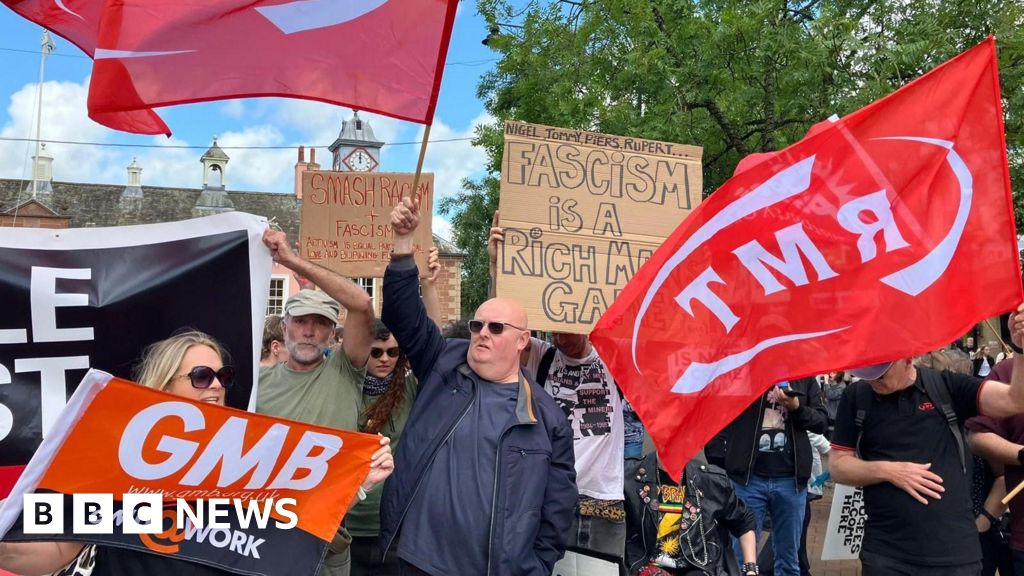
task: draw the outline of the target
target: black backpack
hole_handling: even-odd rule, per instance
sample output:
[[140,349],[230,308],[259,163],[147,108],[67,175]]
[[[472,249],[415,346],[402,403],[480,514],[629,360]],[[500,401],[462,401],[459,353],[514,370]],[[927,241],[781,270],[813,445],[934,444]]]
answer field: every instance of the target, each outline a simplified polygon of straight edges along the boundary
[[552,346],[544,353],[538,367],[536,377],[536,382],[539,387],[543,388],[549,373],[556,351],[556,347]]
[[[949,388],[945,381],[936,375],[922,372],[922,382],[929,400],[934,402],[945,418],[955,440],[963,471],[966,475],[968,471],[968,463],[963,432],[959,423],[953,404]],[[863,425],[870,407],[873,401],[873,392],[870,386],[866,382],[856,387],[854,396],[855,408],[855,424],[857,432],[857,438],[855,448],[857,455],[860,456],[860,444],[863,433]]]

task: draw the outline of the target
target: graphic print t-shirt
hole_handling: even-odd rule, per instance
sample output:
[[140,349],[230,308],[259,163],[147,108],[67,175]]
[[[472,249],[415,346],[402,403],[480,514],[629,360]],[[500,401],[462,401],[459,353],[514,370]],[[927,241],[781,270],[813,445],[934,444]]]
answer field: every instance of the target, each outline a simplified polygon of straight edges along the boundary
[[[555,353],[544,387],[566,414],[574,434],[575,467],[577,472],[577,485],[580,494],[598,499],[619,501],[623,499],[624,461],[624,435],[623,400],[610,374],[595,350],[584,359],[569,359],[560,352]],[[552,344],[533,338],[526,372],[535,375],[542,357]]]
[[755,445],[756,456],[754,466],[754,473],[761,476],[774,478],[795,476],[795,461],[793,455],[792,443],[786,432],[786,421],[788,417],[788,412],[785,407],[774,401],[774,395],[770,389],[765,397],[764,406],[764,413],[761,428],[758,432]]
[[[695,498],[682,487],[674,482],[664,471],[659,470],[659,477],[657,523],[657,553],[650,563],[662,569],[669,574],[705,574],[695,567],[702,564],[711,567],[719,565],[721,550],[718,546],[705,544],[710,540],[715,541],[714,535],[717,525],[715,519],[704,515],[702,510],[697,507]],[[703,528],[704,538],[700,537]]]

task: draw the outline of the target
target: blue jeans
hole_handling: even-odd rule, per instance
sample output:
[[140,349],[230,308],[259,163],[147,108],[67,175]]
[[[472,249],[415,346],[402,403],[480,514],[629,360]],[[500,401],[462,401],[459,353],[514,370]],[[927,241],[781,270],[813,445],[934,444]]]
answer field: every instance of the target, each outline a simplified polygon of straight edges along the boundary
[[[768,478],[752,474],[749,485],[745,486],[737,482],[733,482],[737,495],[755,515],[757,526],[755,533],[759,541],[766,513],[771,515],[772,542],[774,549],[774,576],[800,576],[799,551],[806,504],[806,484],[797,487],[795,478]],[[737,539],[733,544],[736,555],[742,566],[743,560]]]

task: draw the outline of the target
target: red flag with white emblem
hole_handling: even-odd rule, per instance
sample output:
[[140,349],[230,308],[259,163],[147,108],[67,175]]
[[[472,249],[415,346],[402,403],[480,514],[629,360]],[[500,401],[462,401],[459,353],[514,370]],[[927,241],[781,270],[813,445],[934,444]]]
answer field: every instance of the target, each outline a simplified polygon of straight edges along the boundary
[[[35,0],[2,0],[19,13],[61,34],[61,27],[79,35],[79,22],[101,5],[93,55],[95,62],[88,100],[91,118],[114,129],[152,134],[154,128],[121,121],[123,113],[170,105],[242,97],[275,96],[308,99],[343,105],[420,123],[432,122],[458,0],[105,0],[93,2],[51,0],[58,7],[48,6],[32,15],[18,6]],[[68,14],[79,9],[79,18]],[[75,41],[85,49],[86,40]]]
[[889,96],[847,116],[819,127],[803,140],[738,172],[687,218],[637,274],[592,331],[591,339],[648,429],[668,470],[677,478],[686,462],[765,390],[780,381],[918,355],[948,343],[981,320],[1015,308],[1023,299],[994,45],[991,38]]

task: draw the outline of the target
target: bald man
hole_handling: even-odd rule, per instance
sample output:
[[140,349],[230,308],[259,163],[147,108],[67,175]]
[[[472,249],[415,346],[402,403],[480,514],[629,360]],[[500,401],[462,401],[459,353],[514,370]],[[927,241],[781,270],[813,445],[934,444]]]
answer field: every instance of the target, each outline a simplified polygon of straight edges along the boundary
[[564,413],[547,394],[521,372],[519,357],[530,341],[525,310],[510,300],[492,299],[481,305],[470,322],[471,339],[445,339],[427,315],[418,292],[418,273],[413,256],[413,234],[419,222],[419,205],[407,198],[392,213],[391,222],[395,235],[394,252],[384,277],[382,318],[406,353],[419,382],[419,392],[397,453],[395,472],[385,489],[382,506],[380,544],[384,554],[398,554],[405,574],[491,576],[549,576],[565,548],[565,536],[573,520],[577,496],[572,433]]

